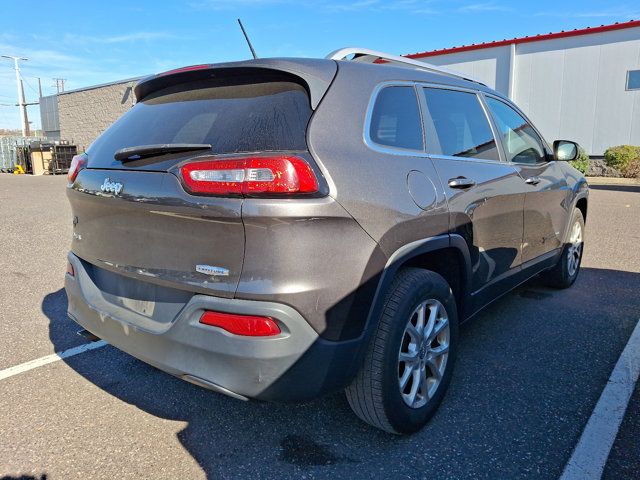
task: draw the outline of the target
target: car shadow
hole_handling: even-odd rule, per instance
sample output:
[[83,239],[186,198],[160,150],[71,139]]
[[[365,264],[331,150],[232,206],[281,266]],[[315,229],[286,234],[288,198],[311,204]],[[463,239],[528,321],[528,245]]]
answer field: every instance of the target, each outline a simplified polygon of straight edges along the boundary
[[[206,473],[208,478],[217,478],[238,470],[239,465],[273,461],[299,468],[353,463],[359,461],[334,448],[327,439],[337,438],[338,432],[345,430],[373,439],[380,445],[393,445],[395,438],[362,424],[351,412],[344,395],[334,394],[315,401],[302,404],[277,404],[254,401],[246,402],[230,398],[183,381],[144,363],[108,345],[87,355],[65,358],[64,362],[86,379],[113,396],[159,418],[189,423],[176,437]],[[67,348],[81,327],[66,317],[67,296],[63,288],[46,296],[42,302],[42,310],[48,318],[50,338],[57,352],[57,344]]]
[[[427,428],[409,437],[392,436],[368,426],[355,417],[341,392],[304,404],[276,404],[232,399],[179,380],[109,346],[90,353],[63,359],[69,367],[109,394],[159,418],[188,423],[176,436],[209,478],[250,475],[264,477],[339,474],[345,467],[364,476],[422,475],[429,470],[437,477],[485,476],[489,478],[523,476],[523,468],[513,458],[526,458],[527,467],[545,468],[543,477],[558,477],[593,405],[604,383],[620,352],[603,349],[601,345],[628,338],[640,310],[640,274],[611,270],[584,268],[574,288],[562,291],[545,288],[539,279],[531,280],[462,326],[458,362],[449,393]],[[79,327],[66,317],[66,294],[63,288],[44,297],[41,309],[48,318],[50,339],[57,351],[66,348]],[[551,440],[555,443],[553,449],[540,448]],[[612,292],[621,296],[619,301],[612,300]],[[554,415],[561,411],[562,421]]]

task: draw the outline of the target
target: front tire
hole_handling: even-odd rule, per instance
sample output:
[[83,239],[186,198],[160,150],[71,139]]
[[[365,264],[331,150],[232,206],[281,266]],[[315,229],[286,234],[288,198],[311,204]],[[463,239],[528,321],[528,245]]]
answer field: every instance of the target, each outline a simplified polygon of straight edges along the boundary
[[438,274],[423,269],[410,268],[401,270],[393,281],[385,300],[376,330],[370,342],[363,366],[352,383],[346,390],[346,396],[351,407],[358,417],[377,428],[396,434],[412,433],[423,427],[435,412],[442,400],[450,382],[458,341],[458,323],[455,299],[447,282]]
[[562,289],[569,288],[576,280],[580,269],[584,244],[584,232],[585,226],[583,214],[578,208],[575,208],[572,215],[568,233],[568,242],[564,245],[561,257],[556,265],[550,270],[544,273],[543,277],[547,285],[556,288]]

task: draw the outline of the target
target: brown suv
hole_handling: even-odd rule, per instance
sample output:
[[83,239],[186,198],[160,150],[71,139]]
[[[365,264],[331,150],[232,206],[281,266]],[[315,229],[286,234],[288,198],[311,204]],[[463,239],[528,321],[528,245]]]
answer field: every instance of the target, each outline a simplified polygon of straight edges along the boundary
[[556,141],[552,150],[518,108],[506,98],[478,82],[428,64],[374,52],[345,49],[325,59],[268,59],[188,67],[146,78],[134,88],[138,103],[98,138],[84,154],[76,157],[69,175],[68,195],[73,211],[74,232],[66,281],[70,317],[90,332],[142,360],[193,383],[244,400],[303,401],[342,388],[358,417],[394,434],[412,432],[423,426],[441,401],[450,380],[458,342],[458,325],[489,303],[539,272],[553,285],[566,288],[576,280],[581,260],[588,191],[585,178],[565,161],[576,157],[578,148],[574,142]]

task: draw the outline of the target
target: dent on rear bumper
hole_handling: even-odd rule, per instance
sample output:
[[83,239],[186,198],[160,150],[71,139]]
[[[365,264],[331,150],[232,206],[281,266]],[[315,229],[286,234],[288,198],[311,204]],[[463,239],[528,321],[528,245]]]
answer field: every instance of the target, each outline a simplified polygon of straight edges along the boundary
[[[283,401],[303,400],[315,397],[331,389],[340,387],[349,380],[337,381],[330,373],[337,365],[350,360],[353,356],[353,345],[322,341],[301,315],[289,306],[270,302],[229,299],[195,294],[173,321],[167,324],[153,325],[150,320],[133,311],[101,301],[100,291],[92,281],[75,255],[69,253],[69,260],[75,268],[75,277],[66,275],[65,286],[68,298],[68,315],[83,327],[118,348],[171,374],[193,381],[193,377],[204,381],[194,382],[225,393],[244,397]],[[267,315],[277,320],[283,333],[273,338],[253,338],[236,336],[220,329],[200,324],[199,319],[204,309],[244,314]]]

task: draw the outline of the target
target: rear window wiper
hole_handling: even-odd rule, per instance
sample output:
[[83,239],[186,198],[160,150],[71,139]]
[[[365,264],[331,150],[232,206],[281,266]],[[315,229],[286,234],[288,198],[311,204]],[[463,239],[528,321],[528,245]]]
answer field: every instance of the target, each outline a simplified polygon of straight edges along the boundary
[[213,147],[209,144],[198,144],[176,143],[174,144],[159,144],[145,145],[123,148],[115,152],[114,157],[117,160],[124,162],[130,160],[135,160],[146,157],[175,153],[203,150],[208,150]]

